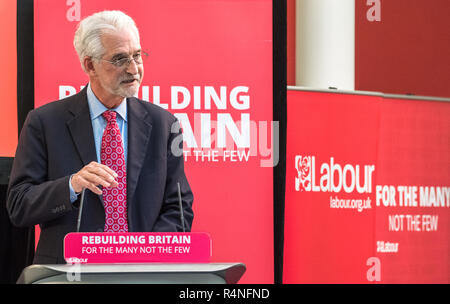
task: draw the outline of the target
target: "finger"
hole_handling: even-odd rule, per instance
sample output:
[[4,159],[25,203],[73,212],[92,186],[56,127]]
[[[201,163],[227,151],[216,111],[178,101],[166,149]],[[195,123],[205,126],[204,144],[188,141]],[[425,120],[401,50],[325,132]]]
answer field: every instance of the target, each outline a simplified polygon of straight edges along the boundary
[[103,175],[98,175],[95,173],[91,173],[86,171],[81,173],[83,178],[88,182],[93,184],[96,186],[100,185],[104,187],[110,187],[111,185],[110,179],[111,177],[109,174],[107,177],[101,176]]
[[100,195],[102,194],[102,190],[100,189],[94,184],[85,179],[81,176],[79,178],[80,184],[81,184],[83,189],[88,189],[97,194]]
[[94,193],[98,195],[102,195],[103,193],[103,191],[99,188],[98,187],[91,183],[89,183],[87,188],[93,192]]
[[118,182],[114,180],[113,183],[112,181],[109,187],[116,187],[120,184]]
[[99,163],[97,163],[98,167],[102,168],[104,170],[110,174],[115,178],[119,177],[118,176],[118,174],[113,170],[109,167],[103,164]]
[[108,187],[117,187],[118,185],[118,180],[117,182],[118,175],[116,172],[107,166],[102,164],[98,164],[101,165],[97,168],[100,168],[104,170],[103,172],[107,172],[108,176],[107,179],[110,183],[110,186]]
[[101,177],[106,180],[110,183],[114,181],[117,177],[118,175],[113,170],[106,166],[105,165],[96,163],[97,164],[93,164],[86,168],[89,173],[94,174]]

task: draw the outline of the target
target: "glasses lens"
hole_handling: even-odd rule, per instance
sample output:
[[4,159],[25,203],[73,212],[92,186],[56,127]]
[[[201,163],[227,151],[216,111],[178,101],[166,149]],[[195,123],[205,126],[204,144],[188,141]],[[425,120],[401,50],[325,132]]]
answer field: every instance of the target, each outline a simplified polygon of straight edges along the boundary
[[[140,53],[133,55],[132,59],[124,57],[124,58],[119,59],[112,62],[115,66],[120,67],[122,67],[129,64],[134,60],[136,63],[137,64],[142,64],[143,62],[143,58],[141,53]],[[142,55],[147,56],[146,52]]]
[[142,61],[142,57],[140,53],[133,56],[134,61],[138,64],[140,64],[144,61]]
[[129,62],[129,59],[127,58],[124,58],[117,60],[113,62],[114,65],[118,67],[122,67],[123,66]]

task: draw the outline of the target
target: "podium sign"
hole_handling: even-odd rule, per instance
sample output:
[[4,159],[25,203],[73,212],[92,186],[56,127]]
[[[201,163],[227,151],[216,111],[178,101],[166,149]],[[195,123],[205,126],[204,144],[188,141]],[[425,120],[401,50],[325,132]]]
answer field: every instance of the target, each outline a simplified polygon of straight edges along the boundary
[[67,234],[64,240],[64,256],[67,263],[148,263],[152,262],[163,263],[209,263],[212,253],[211,239],[208,233],[194,233],[71,233]]

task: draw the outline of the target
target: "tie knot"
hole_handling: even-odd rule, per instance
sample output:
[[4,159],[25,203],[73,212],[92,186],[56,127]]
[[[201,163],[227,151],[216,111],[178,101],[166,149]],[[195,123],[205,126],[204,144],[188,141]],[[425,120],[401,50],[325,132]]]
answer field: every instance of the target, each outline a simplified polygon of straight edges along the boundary
[[116,112],[111,110],[108,110],[104,112],[103,111],[102,115],[106,120],[109,123],[116,120]]

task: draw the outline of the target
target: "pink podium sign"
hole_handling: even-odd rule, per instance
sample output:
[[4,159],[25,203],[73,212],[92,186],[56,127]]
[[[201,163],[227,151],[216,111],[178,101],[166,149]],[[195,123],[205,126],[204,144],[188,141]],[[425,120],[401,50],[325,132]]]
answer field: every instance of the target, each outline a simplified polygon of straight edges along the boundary
[[212,254],[211,237],[206,233],[202,233],[196,232],[194,233],[71,233],[67,234],[64,240],[64,255],[66,262],[71,263],[149,263],[153,262],[158,263],[208,263]]

